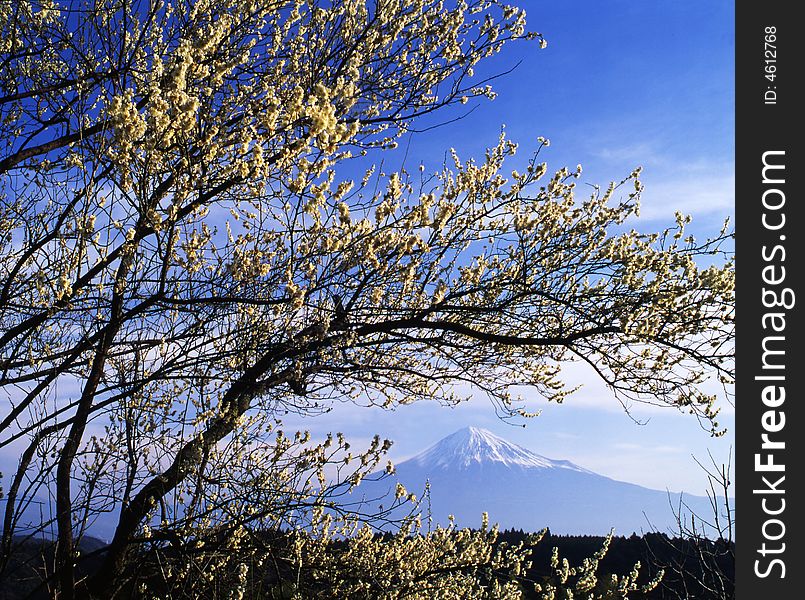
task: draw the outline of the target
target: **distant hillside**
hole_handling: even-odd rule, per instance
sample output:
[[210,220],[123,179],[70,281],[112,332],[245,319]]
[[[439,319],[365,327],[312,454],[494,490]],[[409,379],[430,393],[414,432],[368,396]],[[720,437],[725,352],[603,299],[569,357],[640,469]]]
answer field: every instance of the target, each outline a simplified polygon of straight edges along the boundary
[[[626,535],[654,530],[668,532],[677,529],[672,505],[678,507],[680,495],[650,489],[602,476],[566,460],[550,459],[507,441],[486,430],[469,426],[452,434],[416,456],[396,466],[396,476],[379,481],[367,481],[353,492],[353,498],[373,499],[393,491],[397,480],[418,496],[424,490],[426,482],[430,482],[430,509],[435,522],[446,524],[450,515],[454,515],[458,526],[478,527],[483,511],[489,512],[490,521],[498,523],[501,527],[537,531],[548,526],[554,533],[604,535],[614,527],[616,532]],[[708,498],[686,495],[682,499],[697,514],[708,517],[712,511]]]

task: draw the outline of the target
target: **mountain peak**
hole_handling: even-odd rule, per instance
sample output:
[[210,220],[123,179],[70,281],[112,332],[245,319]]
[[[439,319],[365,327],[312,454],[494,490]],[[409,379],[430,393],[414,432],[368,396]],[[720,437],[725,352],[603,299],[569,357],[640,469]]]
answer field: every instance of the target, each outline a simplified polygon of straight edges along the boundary
[[568,461],[559,461],[550,459],[507,441],[488,430],[471,426],[463,428],[444,438],[411,460],[420,466],[444,468],[466,468],[474,464],[502,464],[508,467],[537,468],[558,468],[589,472]]

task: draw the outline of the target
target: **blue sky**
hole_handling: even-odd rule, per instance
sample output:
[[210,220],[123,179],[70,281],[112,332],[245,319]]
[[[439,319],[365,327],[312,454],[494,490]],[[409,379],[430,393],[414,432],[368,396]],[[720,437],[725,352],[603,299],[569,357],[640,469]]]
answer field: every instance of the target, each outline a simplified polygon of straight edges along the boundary
[[[484,149],[495,144],[503,123],[509,137],[521,144],[517,159],[524,162],[538,135],[548,137],[553,144],[542,155],[551,168],[584,166],[583,182],[603,184],[626,177],[638,164],[644,167],[645,190],[640,228],[657,229],[672,223],[674,209],[693,214],[693,232],[701,236],[717,231],[725,216],[733,214],[734,186],[733,2],[719,0],[585,1],[546,0],[526,3],[530,28],[544,33],[549,46],[541,51],[536,43],[512,45],[485,67],[487,74],[519,65],[515,72],[496,81],[497,100],[480,102],[466,118],[401,142],[400,151],[386,156],[390,168],[398,168],[407,146],[407,167],[421,163],[438,170],[449,147],[455,147],[462,158],[482,157]],[[390,458],[401,461],[467,424],[487,428],[505,438],[551,458],[568,459],[604,475],[658,489],[704,493],[705,479],[690,455],[706,460],[708,449],[718,461],[726,461],[733,443],[734,411],[726,402],[720,423],[730,430],[727,436],[713,440],[694,418],[668,410],[634,407],[633,417],[646,423],[640,426],[627,416],[608,390],[583,369],[568,369],[568,383],[585,385],[562,406],[548,405],[525,389],[522,394],[543,413],[524,428],[499,421],[488,401],[481,397],[451,410],[426,402],[389,411],[342,404],[326,416],[285,421],[287,429],[306,428],[319,438],[331,431],[341,431],[359,448],[376,433],[395,441]],[[16,447],[0,453],[3,466],[16,462]]]
[[[485,148],[494,145],[503,123],[509,138],[521,143],[517,159],[525,162],[538,136],[546,136],[553,143],[542,155],[552,168],[584,166],[583,182],[603,184],[625,177],[635,167],[642,164],[645,189],[639,229],[658,229],[672,223],[675,209],[694,215],[691,231],[700,237],[717,232],[725,217],[734,214],[734,68],[734,3],[720,0],[574,1],[526,2],[530,28],[544,33],[549,45],[541,51],[536,44],[515,44],[492,60],[477,76],[507,69],[522,61],[513,73],[496,81],[497,100],[480,102],[464,119],[402,141],[400,151],[386,157],[388,168],[399,168],[407,146],[407,168],[423,162],[430,170],[439,168],[449,147],[455,147],[462,158],[481,157]],[[548,405],[526,390],[524,396],[544,409],[541,416],[518,428],[498,420],[490,403],[480,397],[461,407],[449,410],[430,403],[402,407],[392,412],[340,404],[330,415],[285,424],[310,429],[315,436],[342,430],[358,447],[375,433],[395,440],[391,458],[401,461],[465,425],[481,426],[548,457],[567,459],[605,475],[659,489],[703,493],[707,482],[690,455],[707,461],[708,449],[718,461],[726,461],[734,441],[734,409],[724,401],[721,424],[729,429],[727,436],[713,440],[694,418],[669,410],[634,407],[633,416],[646,423],[640,426],[627,416],[611,393],[580,367],[567,371],[570,383],[584,383],[584,388],[560,406]]]

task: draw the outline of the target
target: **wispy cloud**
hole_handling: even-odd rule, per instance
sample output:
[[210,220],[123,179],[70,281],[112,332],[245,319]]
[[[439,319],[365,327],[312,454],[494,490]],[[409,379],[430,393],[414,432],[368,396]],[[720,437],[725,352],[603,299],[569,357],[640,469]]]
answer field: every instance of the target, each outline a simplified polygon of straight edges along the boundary
[[564,431],[555,431],[550,434],[555,438],[563,440],[577,440],[582,439],[581,435]]
[[665,163],[667,160],[657,149],[657,144],[646,141],[616,146],[600,146],[593,152],[593,156],[603,162],[617,165],[628,164],[635,166],[651,166]]
[[686,451],[685,447],[674,445],[650,445],[627,442],[617,442],[612,445],[613,448],[618,450],[637,451],[653,453],[672,454]]
[[730,161],[707,156],[697,156],[691,153],[681,158],[676,151],[666,146],[660,139],[614,146],[609,144],[598,147],[592,154],[601,166],[622,171],[627,164],[629,169],[640,165],[644,168],[642,179],[645,186],[641,207],[641,218],[645,220],[671,220],[675,211],[701,216],[716,214],[726,216],[734,213],[735,194],[734,181],[734,164]]
[[676,210],[694,217],[717,214],[724,217],[734,214],[735,193],[734,188],[734,175],[730,166],[726,165],[715,166],[706,173],[698,173],[694,170],[683,170],[676,176],[649,177],[645,182],[645,190],[642,196],[641,217],[646,220],[670,220]]

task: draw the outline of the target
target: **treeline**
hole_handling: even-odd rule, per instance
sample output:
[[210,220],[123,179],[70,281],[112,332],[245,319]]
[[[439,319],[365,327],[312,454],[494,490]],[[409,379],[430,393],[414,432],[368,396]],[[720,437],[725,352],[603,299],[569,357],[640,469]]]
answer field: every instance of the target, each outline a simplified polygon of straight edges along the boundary
[[[703,600],[724,600],[734,598],[735,565],[734,558],[734,542],[701,538],[682,538],[654,532],[642,535],[616,536],[612,538],[608,551],[600,561],[599,576],[628,572],[639,561],[641,568],[640,580],[651,580],[661,568],[665,573],[658,588],[646,593],[633,592],[628,596],[633,599],[670,600],[688,599]],[[531,548],[532,567],[526,572],[526,579],[543,581],[552,576],[550,562],[553,548],[573,566],[578,565],[601,548],[605,538],[601,536],[581,535],[555,535],[548,531],[541,541]],[[521,530],[508,529],[501,532],[497,543],[515,544],[525,541],[530,534]],[[531,594],[525,586],[526,598],[537,598],[537,594]]]
[[[598,565],[587,572],[594,573],[598,583],[594,586],[595,598],[622,598],[611,584],[612,576],[622,576],[640,565],[636,588],[629,591],[628,598],[635,600],[728,600],[734,598],[734,544],[700,538],[678,538],[659,533],[611,537],[606,553],[601,552],[607,537],[585,535],[555,535],[548,532],[534,545],[532,533],[508,529],[500,532],[491,544],[491,555],[522,543],[530,552],[529,559],[515,577],[501,577],[517,584],[525,600],[541,599],[550,585],[557,586],[565,560],[571,568],[580,568],[591,560],[598,560]],[[350,544],[344,539],[331,539],[318,549],[324,551],[305,571],[308,585],[299,585],[299,568],[283,559],[254,562],[241,597],[250,600],[260,598],[276,600],[327,598],[340,598],[331,587],[336,578],[343,583],[345,577],[363,578],[369,573],[342,564],[332,578],[320,576],[326,562],[334,557],[347,555]],[[195,563],[188,545],[158,545],[140,554],[135,564],[130,564],[131,583],[115,590],[114,596],[122,598],[163,597],[225,598],[238,578],[237,570],[243,561],[219,562],[220,571],[193,594],[182,594],[174,586],[176,573],[165,578],[167,566]],[[17,539],[16,548],[0,582],[0,600],[52,598],[54,545],[51,541]],[[252,542],[268,550],[265,555],[278,559],[293,541],[293,533],[275,530],[253,533]],[[105,545],[99,540],[84,538],[78,572],[83,576],[92,576],[105,552]],[[378,534],[371,543],[401,557],[399,537]],[[474,576],[484,587],[495,579],[482,564]],[[660,570],[665,571],[660,584],[650,591],[641,591],[641,587],[655,578]],[[556,587],[557,592],[574,587],[572,575],[566,587]],[[209,553],[202,563],[209,567],[208,559],[217,552],[207,547]],[[457,539],[466,534],[455,529],[450,535]],[[380,597],[368,590],[361,598]],[[314,572],[319,572],[319,581],[313,582],[310,578]],[[472,535],[482,538],[488,534],[475,530]],[[534,591],[537,584],[542,585],[542,594]],[[228,545],[222,538],[221,547]]]

